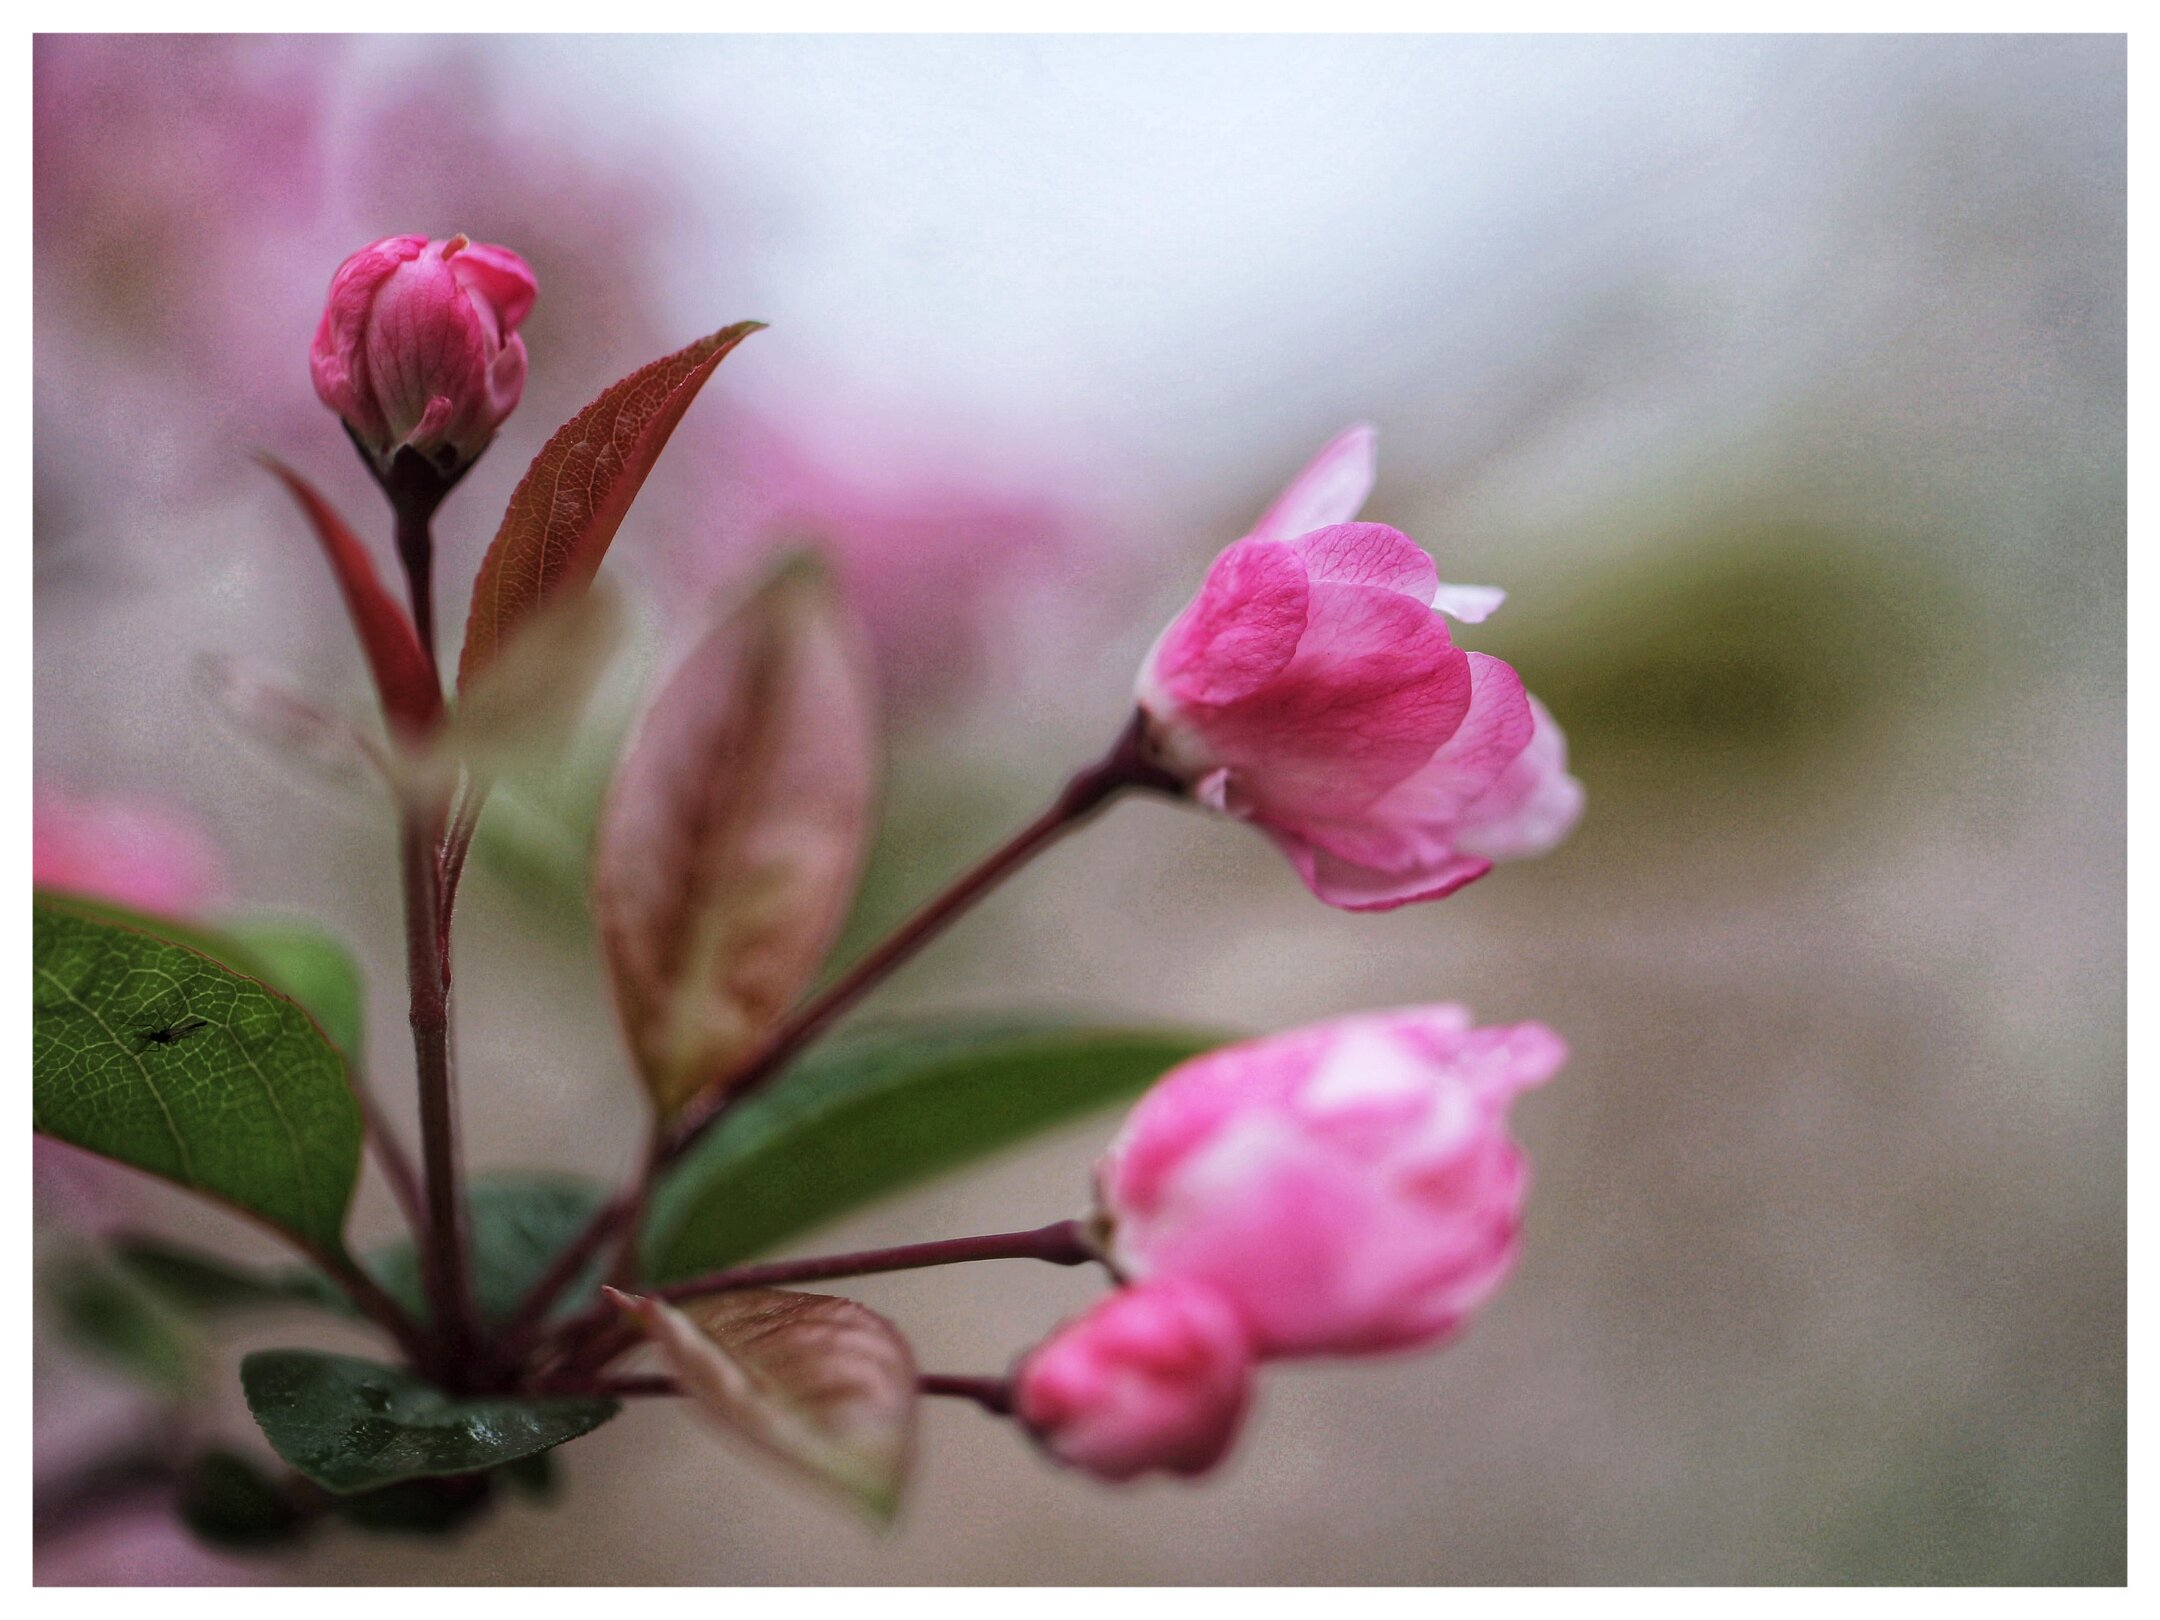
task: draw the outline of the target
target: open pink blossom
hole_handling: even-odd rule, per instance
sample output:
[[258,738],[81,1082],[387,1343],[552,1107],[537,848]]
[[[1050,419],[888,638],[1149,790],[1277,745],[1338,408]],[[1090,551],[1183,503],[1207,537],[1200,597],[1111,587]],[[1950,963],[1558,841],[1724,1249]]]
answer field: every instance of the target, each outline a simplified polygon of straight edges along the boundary
[[401,235],[376,242],[349,257],[336,272],[309,357],[316,392],[383,464],[408,446],[448,471],[469,462],[484,449],[523,395],[526,349],[516,329],[534,304],[537,283],[525,261],[509,250],[456,236],[443,240]]
[[1262,1356],[1373,1352],[1414,1346],[1448,1335],[1497,1289],[1512,1264],[1527,1185],[1526,1163],[1506,1128],[1511,1098],[1552,1076],[1566,1058],[1561,1038],[1537,1023],[1475,1029],[1464,1008],[1441,1005],[1351,1016],[1224,1048],[1173,1069],[1138,1105],[1098,1171],[1099,1194],[1111,1227],[1109,1257],[1124,1275],[1144,1284],[1174,1279],[1207,1285],[1233,1304]]
[[1477,623],[1500,604],[1498,589],[1442,585],[1432,560],[1411,539],[1386,525],[1350,522],[1372,483],[1373,435],[1361,426],[1338,436],[1292,483],[1252,532],[1219,555],[1196,598],[1167,628],[1142,666],[1136,692],[1157,757],[1202,804],[1255,824],[1277,844],[1315,895],[1346,910],[1382,909],[1443,896],[1489,871],[1494,858],[1540,853],[1566,834],[1580,808],[1580,789],[1565,776],[1563,743],[1549,716],[1539,717],[1514,670],[1496,658],[1455,648],[1442,614]]
[[1191,1477],[1210,1470],[1227,1453],[1248,1403],[1252,1352],[1237,1313],[1217,1292],[1191,1281],[1167,1279],[1114,1292],[1057,1331],[1022,1362],[1016,1381],[1016,1410],[1021,1420],[1055,1458],[1106,1479],[1123,1482],[1153,1469]]
[[140,911],[176,918],[197,914],[217,898],[224,886],[223,860],[204,832],[169,807],[123,797],[85,796],[43,786],[33,795],[33,885],[96,898]]

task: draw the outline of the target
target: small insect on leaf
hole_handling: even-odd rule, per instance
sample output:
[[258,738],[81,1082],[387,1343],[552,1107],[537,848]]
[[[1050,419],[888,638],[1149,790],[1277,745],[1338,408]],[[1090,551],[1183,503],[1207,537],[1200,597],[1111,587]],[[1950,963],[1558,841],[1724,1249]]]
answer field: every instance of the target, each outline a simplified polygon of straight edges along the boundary
[[137,1032],[138,1050],[146,1050],[153,1046],[171,1046],[211,1027],[207,1019],[194,1018],[164,1024]]

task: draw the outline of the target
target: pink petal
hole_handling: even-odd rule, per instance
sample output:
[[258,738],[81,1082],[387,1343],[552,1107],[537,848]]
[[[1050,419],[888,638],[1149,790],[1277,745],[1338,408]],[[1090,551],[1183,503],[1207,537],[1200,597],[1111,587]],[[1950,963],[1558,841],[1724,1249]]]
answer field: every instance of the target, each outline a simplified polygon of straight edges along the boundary
[[1146,666],[1150,680],[1175,704],[1226,704],[1257,690],[1291,663],[1306,627],[1309,593],[1304,565],[1286,545],[1240,540],[1219,555],[1194,600],[1165,633]]
[[485,300],[497,317],[500,336],[514,332],[528,314],[537,297],[537,285],[533,272],[521,256],[510,250],[493,244],[469,243],[450,259],[460,282]]
[[1370,424],[1356,424],[1340,432],[1293,479],[1257,523],[1249,538],[1284,541],[1329,525],[1345,523],[1353,519],[1369,495],[1376,478],[1377,434]]
[[1341,523],[1307,533],[1289,543],[1304,562],[1311,581],[1379,586],[1411,597],[1421,604],[1431,604],[1439,587],[1436,568],[1428,554],[1406,535],[1386,525],[1371,523]]
[[1523,858],[1543,854],[1560,844],[1580,818],[1585,801],[1581,783],[1568,772],[1565,736],[1542,704],[1532,696],[1527,699],[1535,727],[1530,742],[1487,791],[1463,810],[1460,846],[1497,860]]
[[1506,662],[1485,653],[1468,652],[1472,697],[1462,723],[1420,771],[1394,791],[1377,811],[1424,822],[1458,821],[1470,805],[1489,790],[1531,741],[1536,725],[1520,678]]
[[1467,807],[1497,783],[1531,738],[1533,721],[1519,679],[1505,663],[1484,653],[1465,654],[1471,680],[1471,702],[1462,722],[1418,770],[1376,799],[1347,813],[1314,816],[1296,827],[1306,840],[1344,865],[1347,872],[1332,885],[1340,890],[1360,886],[1346,873],[1359,869],[1390,876],[1386,888],[1411,884],[1423,898],[1450,891],[1426,886],[1423,874],[1448,874],[1459,868]]
[[1200,731],[1214,760],[1233,769],[1235,786],[1259,816],[1287,824],[1351,814],[1417,770],[1461,724],[1473,698],[1467,657],[1452,646],[1443,621],[1417,600],[1377,586],[1329,584],[1311,590],[1307,627],[1290,662],[1274,678],[1234,703],[1185,717]]
[[1348,911],[1380,911],[1445,897],[1491,871],[1492,861],[1464,854],[1445,854],[1428,864],[1397,871],[1361,866],[1270,825],[1262,828],[1277,845],[1310,891],[1327,904]]

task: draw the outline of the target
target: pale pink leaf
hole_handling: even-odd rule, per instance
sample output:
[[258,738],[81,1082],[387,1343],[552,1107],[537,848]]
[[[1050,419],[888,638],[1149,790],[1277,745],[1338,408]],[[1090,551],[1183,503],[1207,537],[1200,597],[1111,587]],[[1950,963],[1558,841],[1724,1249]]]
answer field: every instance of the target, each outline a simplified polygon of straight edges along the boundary
[[666,1117],[744,1056],[808,986],[845,918],[867,846],[876,771],[872,707],[863,666],[822,573],[798,563],[780,571],[699,643],[653,702],[618,771],[599,828],[594,875],[595,909],[620,1021],[655,1104]]
[[681,1310],[655,1299],[610,1293],[643,1329],[687,1394],[725,1427],[829,1489],[838,1491],[880,1523],[889,1522],[897,1508],[911,1458],[918,1397],[916,1365],[908,1343],[889,1321],[852,1300],[789,1291],[745,1290],[717,1295]]

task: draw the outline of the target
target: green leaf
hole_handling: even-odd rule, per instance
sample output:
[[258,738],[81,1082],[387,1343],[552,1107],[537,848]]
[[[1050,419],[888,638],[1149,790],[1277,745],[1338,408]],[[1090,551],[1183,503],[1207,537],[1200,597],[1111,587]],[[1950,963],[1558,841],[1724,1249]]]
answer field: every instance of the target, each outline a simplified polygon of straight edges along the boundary
[[616,1415],[618,1404],[602,1398],[453,1397],[403,1370],[356,1358],[294,1349],[253,1353],[241,1362],[242,1383],[251,1412],[279,1456],[330,1492],[347,1495],[406,1480],[483,1472],[580,1437]]
[[42,897],[34,905],[33,1120],[36,1130],[216,1198],[287,1231],[318,1253],[341,1253],[341,1229],[359,1170],[362,1122],[339,1055],[299,1005],[196,951]]
[[[607,1194],[590,1183],[565,1175],[512,1173],[477,1178],[469,1188],[470,1246],[475,1301],[483,1321],[492,1326],[505,1322],[560,1252],[581,1233],[606,1200]],[[424,1321],[427,1311],[418,1255],[409,1240],[370,1255],[368,1267],[385,1288]],[[564,1290],[562,1309],[578,1308],[592,1296],[592,1282]],[[592,1270],[599,1271],[606,1257],[595,1256]]]
[[215,1256],[153,1238],[129,1236],[116,1241],[109,1252],[113,1267],[166,1305],[197,1318],[213,1319],[252,1309],[324,1304],[330,1298],[346,1306],[346,1296],[316,1272],[272,1274],[256,1271]]
[[292,1545],[303,1537],[310,1521],[297,1502],[248,1457],[222,1448],[210,1448],[193,1459],[180,1476],[175,1503],[179,1518],[197,1538],[212,1546],[243,1554]]
[[460,1530],[490,1506],[496,1495],[494,1473],[453,1477],[410,1479],[376,1490],[338,1498],[336,1511],[342,1520],[368,1533],[421,1536],[444,1536]]
[[[777,1083],[724,1118],[659,1187],[645,1241],[649,1275],[658,1282],[679,1279],[748,1259],[851,1209],[1138,1094],[1174,1064],[1220,1043],[1220,1037],[1175,1031],[1067,1028],[1009,1022],[994,1025],[898,1027],[842,1037],[822,1045]],[[1086,1189],[1074,1187],[1068,1201],[1079,1201]]]
[[357,1062],[364,1026],[364,980],[350,949],[329,932],[303,920],[278,917],[240,918],[211,928],[125,909],[96,897],[47,890],[40,895],[74,914],[128,928],[203,954],[237,974],[257,980],[301,1004],[346,1057]]
[[677,1309],[657,1299],[613,1295],[650,1338],[688,1396],[723,1426],[823,1486],[837,1491],[882,1524],[896,1512],[911,1456],[918,1397],[916,1366],[908,1343],[887,1319],[849,1299],[779,1290],[743,1290]]
[[333,935],[310,924],[281,918],[231,920],[221,924],[218,937],[229,943],[229,953],[212,944],[207,953],[299,1002],[314,1018],[330,1041],[352,1063],[361,1058],[365,1024],[363,973],[349,949]]
[[181,1400],[195,1391],[201,1364],[203,1342],[178,1311],[117,1267],[86,1254],[56,1262],[47,1272],[46,1287],[62,1335],[77,1348],[160,1397]]

